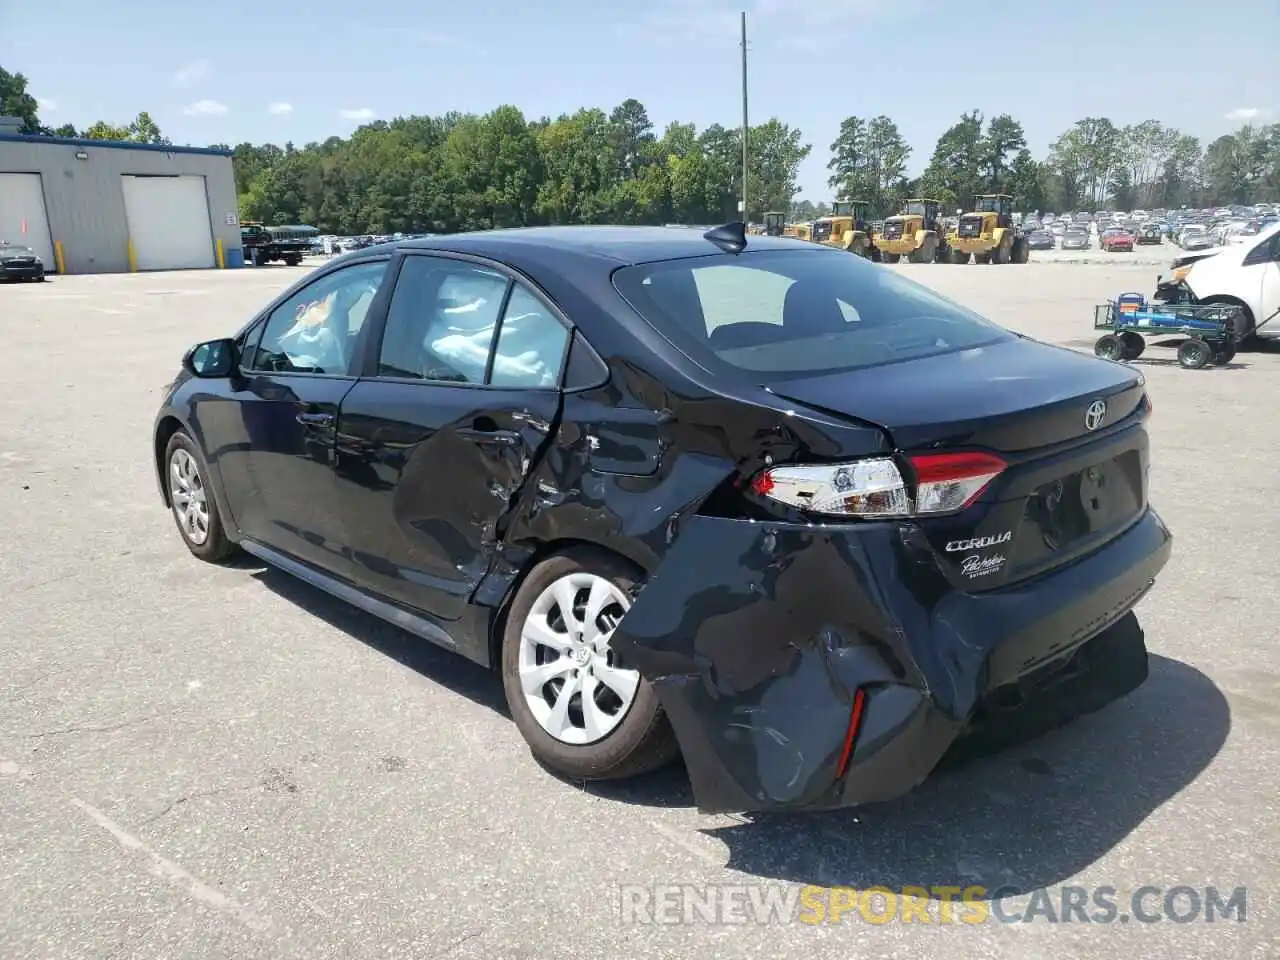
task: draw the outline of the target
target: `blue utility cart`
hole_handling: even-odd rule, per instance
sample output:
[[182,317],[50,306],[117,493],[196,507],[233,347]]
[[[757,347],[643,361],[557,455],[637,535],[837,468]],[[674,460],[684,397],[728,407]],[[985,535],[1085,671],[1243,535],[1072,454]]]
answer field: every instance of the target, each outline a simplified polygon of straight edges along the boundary
[[1187,338],[1178,348],[1178,362],[1186,369],[1198,369],[1210,364],[1225,365],[1235,356],[1238,339],[1237,330],[1243,329],[1243,315],[1238,307],[1220,304],[1206,305],[1151,303],[1140,293],[1126,293],[1109,302],[1095,306],[1094,326],[1096,330],[1110,330],[1095,342],[1095,355],[1114,361],[1136,360],[1145,350],[1147,336],[1182,336]]

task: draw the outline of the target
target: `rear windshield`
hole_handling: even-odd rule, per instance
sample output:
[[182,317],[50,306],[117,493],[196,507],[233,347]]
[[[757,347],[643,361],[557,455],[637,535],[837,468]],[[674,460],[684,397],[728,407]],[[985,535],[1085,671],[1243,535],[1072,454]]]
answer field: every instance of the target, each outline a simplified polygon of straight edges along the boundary
[[812,250],[770,251],[649,263],[623,268],[614,273],[614,284],[623,297],[668,340],[697,363],[714,372],[774,380],[851,370],[963,350],[1013,337],[1002,328],[896,272],[845,252]]

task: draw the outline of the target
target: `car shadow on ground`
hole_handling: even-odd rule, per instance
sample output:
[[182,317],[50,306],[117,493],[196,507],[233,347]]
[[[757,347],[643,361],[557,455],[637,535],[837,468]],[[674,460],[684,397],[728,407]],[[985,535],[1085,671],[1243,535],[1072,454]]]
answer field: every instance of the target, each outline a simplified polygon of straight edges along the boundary
[[[1220,751],[1231,729],[1230,709],[1224,696],[1206,675],[1184,663],[1152,655],[1148,680],[1136,691],[1096,713],[1005,750],[952,765],[897,801],[841,811],[787,815],[747,815],[738,823],[703,830],[729,847],[728,868],[767,879],[853,888],[954,885],[986,887],[986,896],[1011,889],[1028,891],[1062,883],[1104,856],[1161,806],[1193,782]],[[684,771],[674,767],[628,783],[593,787],[593,793],[625,802],[664,806],[693,804]]]
[[[730,869],[771,880],[857,888],[919,886],[982,886],[988,896],[1061,884],[1104,856],[1166,802],[1192,783],[1220,751],[1231,729],[1230,709],[1224,695],[1204,673],[1178,661],[1152,654],[1148,680],[1131,695],[1054,731],[989,755],[954,762],[899,800],[847,810],[797,814],[744,815],[728,826],[712,826],[701,831],[727,845]],[[248,557],[234,562],[273,592],[363,643],[474,702],[509,717],[498,674],[381,621],[290,576]],[[614,803],[672,809],[695,806],[687,774],[680,763],[626,781],[576,784],[577,788]]]
[[[375,650],[476,703],[509,717],[499,675],[451,651],[446,650],[334,598],[298,579],[245,554],[233,561],[234,566],[251,572],[255,579],[276,594]],[[512,735],[519,736],[513,724]]]

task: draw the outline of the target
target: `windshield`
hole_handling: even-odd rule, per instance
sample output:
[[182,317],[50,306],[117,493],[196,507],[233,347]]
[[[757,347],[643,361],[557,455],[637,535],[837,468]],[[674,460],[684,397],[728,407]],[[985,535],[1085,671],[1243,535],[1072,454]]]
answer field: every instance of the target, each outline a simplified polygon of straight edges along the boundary
[[976,199],[975,210],[979,212],[1001,212],[1003,208],[1003,198],[993,197],[982,197]]
[[922,217],[926,216],[926,208],[924,203],[918,202],[908,202],[904,208],[904,214],[911,216],[918,216]]
[[0,255],[11,256],[30,256],[34,255],[34,251],[28,247],[4,243],[0,243]]
[[700,365],[714,373],[761,382],[857,369],[962,350],[1010,338],[1012,333],[902,275],[843,252],[774,251],[695,258],[624,267],[613,274],[616,289],[660,334]]

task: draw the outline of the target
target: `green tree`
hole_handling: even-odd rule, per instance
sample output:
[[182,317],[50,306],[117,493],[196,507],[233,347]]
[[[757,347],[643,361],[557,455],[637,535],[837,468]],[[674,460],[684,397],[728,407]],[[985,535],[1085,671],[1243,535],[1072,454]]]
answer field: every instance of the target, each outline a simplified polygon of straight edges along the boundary
[[1009,192],[1013,189],[1007,181],[1011,157],[1016,157],[1027,148],[1023,126],[1007,114],[1002,114],[988,120],[986,132],[978,144],[981,155],[981,172],[986,181],[986,187],[989,192]]
[[119,125],[100,120],[79,133],[84,139],[170,145],[170,140],[163,135],[158,126],[147,112],[141,112],[129,124]]
[[1044,212],[1047,208],[1047,193],[1044,167],[1036,162],[1027,148],[1022,147],[1010,164],[1003,182],[1003,189],[1014,197],[1015,208],[1029,212]]
[[976,109],[965,114],[939,137],[930,161],[920,179],[919,191],[944,203],[944,209],[967,208],[975,194],[983,192],[986,185],[984,169],[983,125],[982,116]]
[[749,130],[749,179],[750,207],[747,212],[747,219],[759,221],[767,210],[789,210],[798,191],[797,181],[800,166],[811,152],[811,145],[803,142],[802,132],[774,118]]
[[837,137],[830,147],[830,158],[827,165],[830,174],[827,183],[840,197],[863,199],[872,195],[874,185],[868,141],[868,122],[858,116],[851,116],[842,121]]
[[16,117],[24,120],[20,132],[26,134],[36,134],[42,132],[38,116],[38,103],[35,97],[28,92],[28,80],[22,73],[10,73],[0,66],[0,116]]
[[1064,205],[1085,206],[1094,211],[1106,200],[1113,170],[1121,160],[1120,151],[1121,139],[1120,132],[1109,119],[1089,117],[1079,121],[1053,144],[1050,151],[1050,162],[1062,177],[1063,182],[1071,186],[1070,195],[1063,198]]

